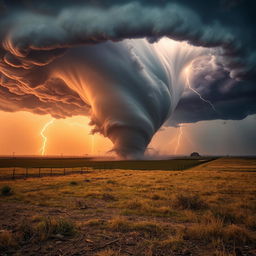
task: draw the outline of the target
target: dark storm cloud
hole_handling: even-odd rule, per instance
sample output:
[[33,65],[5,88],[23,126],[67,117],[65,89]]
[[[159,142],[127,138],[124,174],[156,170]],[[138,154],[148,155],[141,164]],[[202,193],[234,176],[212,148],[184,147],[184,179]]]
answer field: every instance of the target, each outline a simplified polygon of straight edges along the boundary
[[[215,65],[213,68],[210,61],[205,58],[194,63],[193,76],[190,81],[190,85],[196,92],[187,87],[173,114],[166,124],[169,125],[175,126],[181,123],[191,123],[200,121],[221,119],[226,120],[241,120],[245,118],[249,115],[252,115],[256,113],[256,85],[254,80],[244,80],[238,81],[231,79],[228,72],[220,65]],[[200,99],[198,92],[204,100]]]
[[[198,95],[188,89],[185,91],[184,95],[179,102],[173,114],[166,124],[167,125],[176,126],[180,123],[192,123],[201,121],[221,119],[226,120],[242,120],[248,116],[256,113],[256,87],[254,82],[241,82],[233,81],[227,76],[222,80],[218,80],[209,84],[204,88],[199,85],[203,85],[203,80],[199,82],[198,90],[203,98],[210,101],[214,106],[217,111],[216,113],[209,104],[201,100]],[[228,91],[223,91],[223,87],[227,86]]]
[[179,40],[185,40],[194,45],[210,47],[221,47],[220,56],[223,56],[222,62],[232,78],[255,79],[256,55],[254,39],[256,35],[255,29],[254,6],[253,1],[239,0],[201,1],[195,0],[165,1],[153,0],[149,1],[105,0],[49,1],[40,1],[24,0],[22,1],[2,1],[1,37],[4,59],[5,63],[14,67],[28,68],[47,64],[59,56],[60,51],[55,48],[65,48],[83,44],[93,44],[108,40],[114,41],[129,38],[138,38],[147,37],[151,40],[166,36]]
[[[28,65],[27,60],[21,59],[31,54],[30,65],[33,59],[37,65],[48,62],[44,57],[43,61],[30,51],[47,50],[70,47],[81,44],[89,44],[102,42],[108,40],[114,41],[129,38],[159,38],[163,36],[168,36],[177,40],[185,40],[193,44],[208,47],[222,47],[220,55],[225,57],[222,61],[230,72],[232,78],[250,78],[255,76],[255,46],[253,40],[255,33],[251,23],[253,18],[251,11],[252,6],[251,1],[206,1],[187,1],[75,1],[43,1],[15,1],[7,2],[6,14],[2,19],[2,47],[12,55],[12,64]],[[48,55],[49,62],[55,55],[55,51]]]

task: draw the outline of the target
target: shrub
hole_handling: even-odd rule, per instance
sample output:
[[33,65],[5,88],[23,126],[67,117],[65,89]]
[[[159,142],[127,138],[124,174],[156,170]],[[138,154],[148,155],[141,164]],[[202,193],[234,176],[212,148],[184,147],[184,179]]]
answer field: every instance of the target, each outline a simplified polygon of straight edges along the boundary
[[77,200],[76,202],[76,206],[80,209],[85,210],[83,209],[88,209],[89,208],[85,201]]
[[74,186],[78,185],[78,182],[74,181],[72,181],[71,180],[70,185]]
[[153,194],[151,198],[153,199],[151,200],[160,200],[161,198],[159,195],[155,194],[154,195]]
[[10,186],[6,185],[1,188],[1,193],[3,196],[7,196],[12,194],[12,190]]
[[74,223],[68,220],[62,218],[56,221],[55,219],[55,228],[54,232],[57,234],[60,234],[66,236],[72,236],[74,235],[76,231],[76,227]]

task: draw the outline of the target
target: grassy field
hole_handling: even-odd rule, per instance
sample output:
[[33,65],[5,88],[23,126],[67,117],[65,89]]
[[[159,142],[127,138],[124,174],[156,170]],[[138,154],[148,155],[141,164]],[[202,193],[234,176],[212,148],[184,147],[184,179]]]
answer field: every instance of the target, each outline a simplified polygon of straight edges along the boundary
[[256,159],[236,158],[221,158],[213,161],[205,162],[185,170],[168,171],[158,170],[133,170],[134,162],[129,170],[127,162],[126,170],[120,169],[92,169],[83,174],[75,174],[64,176],[33,178],[24,180],[0,181],[0,255],[68,255],[123,256],[132,255],[141,256],[198,255],[202,256],[211,255],[221,256],[256,255]]
[[118,161],[100,160],[95,160],[87,158],[27,158],[0,158],[0,168],[20,167],[23,168],[67,168],[90,167],[96,169],[121,169],[144,170],[163,170],[184,169],[192,167],[205,162],[215,159],[211,157],[193,158],[182,158],[163,160],[122,160]]
[[213,160],[214,158],[186,158],[163,160],[118,161],[100,160],[94,160],[87,158],[24,158],[4,158],[0,159],[0,179],[25,178],[30,176],[34,177],[50,175],[63,175],[73,173],[82,173],[89,170],[108,170],[113,169],[136,170],[184,170]]

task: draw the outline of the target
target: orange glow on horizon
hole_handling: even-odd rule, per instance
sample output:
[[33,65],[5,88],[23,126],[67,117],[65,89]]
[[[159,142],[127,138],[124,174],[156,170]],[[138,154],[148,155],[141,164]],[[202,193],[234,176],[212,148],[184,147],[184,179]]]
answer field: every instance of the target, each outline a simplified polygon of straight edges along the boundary
[[[90,135],[91,128],[88,124],[90,120],[89,117],[79,116],[63,119],[55,119],[54,124],[49,127],[45,133],[47,137],[47,155],[52,156],[77,156],[94,155],[109,156],[107,152],[111,150],[113,146],[110,140],[99,134]],[[40,134],[43,126],[52,119],[50,115],[38,115],[23,111],[11,113],[0,111],[0,155],[4,156],[21,155],[37,156],[42,145],[42,138]],[[242,135],[237,141],[233,139],[236,134],[236,127],[237,121],[232,121],[232,125],[223,125],[223,120],[210,122],[206,121],[187,125],[182,124],[182,134],[177,152],[180,155],[188,155],[196,151],[202,154],[227,154],[227,152],[240,152],[231,150],[243,145]],[[179,128],[171,127],[164,127],[156,133],[148,147],[154,149],[155,152],[162,155],[173,155],[177,144]],[[244,121],[251,124],[255,123],[255,118],[248,118]],[[70,124],[74,122],[80,123],[81,126]],[[212,136],[212,134],[216,134],[218,130],[218,136]],[[171,141],[167,142],[168,138]]]
[[[49,126],[45,129],[44,134],[47,138],[45,150],[45,155],[52,156],[79,156],[92,155],[109,156],[109,152],[113,147],[112,142],[107,138],[99,134],[91,134],[91,126],[88,124],[90,120],[89,117],[81,116],[77,116],[64,119],[54,119],[54,123]],[[0,111],[0,120],[2,120],[0,128],[0,155],[42,155],[42,151],[38,152],[42,147],[42,136],[41,136],[42,128],[53,118],[49,115],[38,115],[23,111],[19,112],[11,113]],[[153,149],[160,154],[170,155],[174,153],[175,147],[177,143],[178,133],[177,134],[178,129],[173,127],[165,127],[156,134],[148,147]],[[180,144],[177,150],[178,154],[187,154],[196,150],[197,149],[190,131],[192,126],[183,126],[183,134],[180,140]],[[166,144],[166,138],[168,138],[172,141]],[[185,138],[186,144],[185,146],[183,142]]]
[[[42,151],[44,144],[44,138],[41,133],[47,138],[45,142],[44,155],[53,156],[74,156],[97,155],[109,155],[106,153],[112,149],[112,144],[110,140],[99,134],[91,134],[91,128],[88,124],[90,120],[89,117],[81,116],[77,116],[64,119],[54,119],[54,124],[51,124],[52,117],[49,115],[39,115],[23,111],[11,113],[9,112],[0,111],[0,118],[1,122],[0,131],[0,155],[32,155],[30,156],[43,155]],[[50,126],[45,127],[48,122]],[[74,123],[78,124],[80,125],[74,125]]]
[[[95,144],[95,138],[94,134],[90,134],[92,133],[88,134],[91,136],[91,155],[94,155],[95,153],[95,148],[94,150]],[[66,122],[70,125],[78,126],[80,127],[85,128],[87,127],[83,124],[76,122]]]

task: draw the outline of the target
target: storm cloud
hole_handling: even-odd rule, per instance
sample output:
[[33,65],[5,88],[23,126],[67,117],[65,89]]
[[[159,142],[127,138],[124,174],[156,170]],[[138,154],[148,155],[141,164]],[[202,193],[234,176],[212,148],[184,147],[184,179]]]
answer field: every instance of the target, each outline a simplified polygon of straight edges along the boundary
[[[163,123],[167,125],[177,125],[181,123],[217,119],[241,119],[255,112],[255,79],[256,61],[254,4],[250,1],[241,0],[201,1],[110,1],[93,0],[89,1],[39,1],[2,1],[0,5],[1,18],[0,23],[1,58],[0,65],[1,78],[0,95],[0,109],[7,111],[25,110],[40,114],[50,114],[56,118],[63,118],[74,115],[90,115],[93,132],[98,132],[110,138],[114,144],[114,149],[121,157],[132,157],[142,154],[153,136]],[[190,89],[185,89],[187,85],[183,71],[190,65],[193,70],[193,75],[189,77],[189,84],[206,99],[211,101],[218,111],[215,112]],[[167,38],[188,43],[175,43]]]
[[[214,70],[210,67],[209,62],[206,64],[204,60],[201,64],[205,68],[197,70],[194,66],[193,77],[190,82],[192,86],[200,95],[214,106],[214,110],[207,102],[202,101],[198,95],[188,88],[184,92],[172,116],[165,125],[177,126],[181,123],[192,123],[207,120],[215,120],[219,119],[226,120],[241,120],[245,118],[249,115],[252,115],[256,113],[256,83],[252,80],[242,80],[238,81],[231,79],[228,72],[224,70],[222,66],[216,66]],[[200,65],[200,62],[194,65]]]

